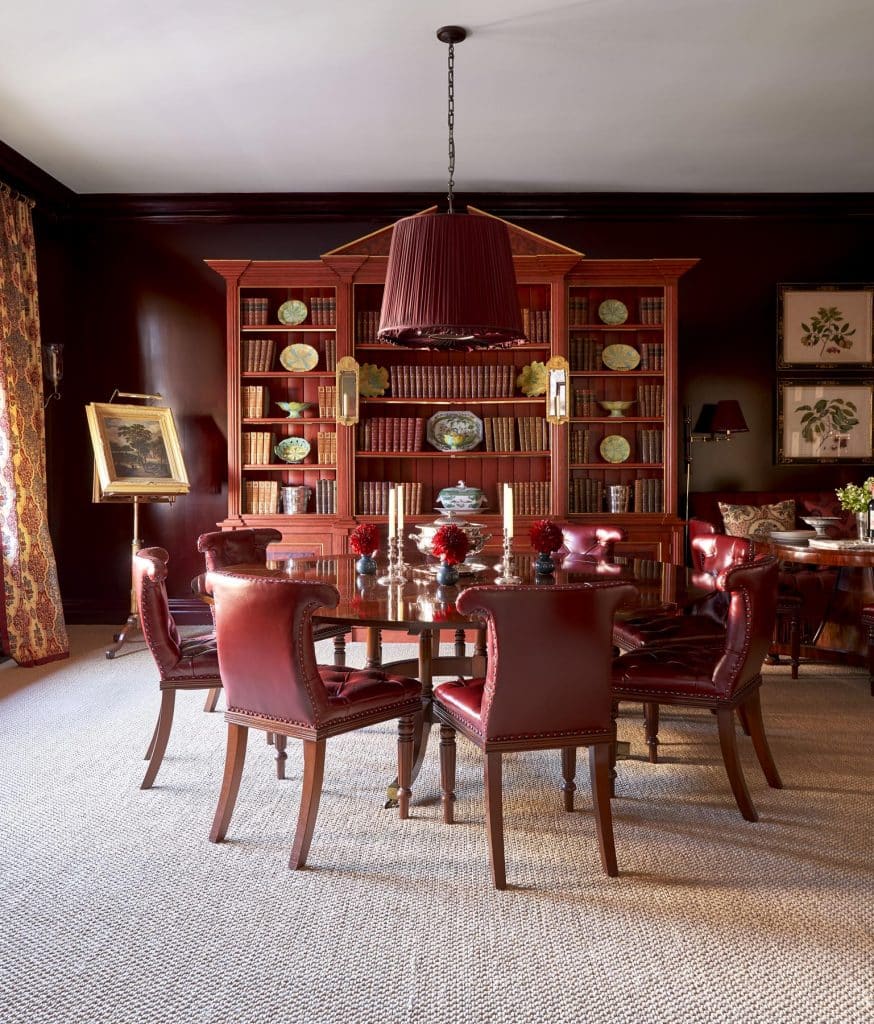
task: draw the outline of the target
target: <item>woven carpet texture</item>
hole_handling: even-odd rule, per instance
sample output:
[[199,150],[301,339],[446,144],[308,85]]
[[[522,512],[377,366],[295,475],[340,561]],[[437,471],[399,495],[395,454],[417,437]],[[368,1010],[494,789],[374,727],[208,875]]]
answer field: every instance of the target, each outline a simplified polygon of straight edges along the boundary
[[[441,824],[436,727],[414,792],[411,821],[383,809],[384,790],[395,772],[395,726],[383,725],[328,741],[324,792],[307,869],[287,870],[303,771],[300,744],[289,741],[286,781],[278,781],[264,735],[253,732],[237,808],[224,845],[207,842],[224,764],[224,715],[203,713],[203,692],[180,694],[168,752],[153,791],[138,789],[159,701],[155,667],[142,646],[125,647],[113,662],[104,658],[108,627],[72,627],[73,659],[36,669],[0,668],[0,1024],[218,1024],[277,1021],[285,1024],[439,1022],[443,1024],[601,1024],[798,1022],[852,1024],[872,1021],[872,711],[867,672],[805,664],[796,682],[784,666],[766,667],[763,700],[766,726],[786,789],[768,789],[746,737],[738,736],[746,774],[761,821],[745,823],[734,804],[722,764],[712,714],[663,708],[661,765],[646,763],[640,706],[623,706],[618,734],[633,745],[630,759],[620,761],[614,820],[620,876],[611,880],[601,871],[591,809],[586,751],[580,751],[575,813],[562,811],[558,752],[505,756],[505,829],[509,890],[493,891],[488,870],[480,754],[458,737],[457,825]],[[349,663],[362,664],[363,645],[352,644]],[[329,642],[320,646],[320,660],[331,661]]]

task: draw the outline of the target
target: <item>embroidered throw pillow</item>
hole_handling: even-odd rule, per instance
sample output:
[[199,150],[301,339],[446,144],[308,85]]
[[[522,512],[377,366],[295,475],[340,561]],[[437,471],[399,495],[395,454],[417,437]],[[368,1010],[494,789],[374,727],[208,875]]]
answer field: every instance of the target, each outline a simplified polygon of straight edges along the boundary
[[796,513],[794,499],[767,505],[735,505],[718,502],[726,534],[739,537],[749,537],[766,536],[773,530],[791,530],[795,528]]

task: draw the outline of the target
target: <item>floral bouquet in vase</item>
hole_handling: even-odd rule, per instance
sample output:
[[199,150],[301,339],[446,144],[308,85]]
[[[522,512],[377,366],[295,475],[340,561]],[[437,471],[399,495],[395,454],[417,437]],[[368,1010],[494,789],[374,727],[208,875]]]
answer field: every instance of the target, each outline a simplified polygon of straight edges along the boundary
[[530,529],[530,536],[532,547],[538,554],[535,564],[535,573],[542,575],[548,575],[555,571],[555,564],[551,554],[562,546],[563,538],[562,531],[557,524],[547,519],[534,521]]
[[368,575],[375,573],[376,567],[375,555],[378,548],[379,536],[377,528],[374,524],[360,524],[352,533],[349,538],[349,544],[352,551],[359,555],[356,565],[356,570],[359,574]]
[[441,564],[437,576],[438,582],[442,585],[451,585],[458,582],[458,571],[456,567],[459,563],[463,562],[469,550],[469,539],[463,530],[452,524],[442,525],[436,532],[432,544],[432,553],[441,559]]

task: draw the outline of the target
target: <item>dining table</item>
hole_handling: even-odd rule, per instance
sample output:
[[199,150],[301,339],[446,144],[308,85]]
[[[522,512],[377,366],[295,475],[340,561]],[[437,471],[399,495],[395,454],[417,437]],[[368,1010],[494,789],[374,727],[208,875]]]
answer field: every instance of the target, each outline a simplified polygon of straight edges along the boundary
[[[486,651],[483,624],[460,613],[455,605],[458,594],[470,585],[496,583],[502,560],[480,556],[472,569],[463,563],[457,584],[443,587],[437,580],[438,563],[426,561],[403,567],[403,581],[381,584],[379,570],[373,576],[356,573],[356,554],[268,559],[267,564],[230,566],[218,571],[266,576],[286,576],[332,584],[340,593],[336,607],[317,609],[316,620],[366,628],[366,665],[417,678],[422,682],[423,702],[422,729],[414,740],[413,780],[417,777],[425,756],[432,724],[436,721],[431,710],[434,678],[442,677],[476,677],[486,675]],[[676,564],[618,555],[607,562],[572,556],[557,558],[554,572],[544,576],[535,571],[536,554],[520,553],[514,555],[514,570],[522,585],[551,586],[614,580],[635,585],[635,595],[618,607],[617,616],[630,615],[646,608],[681,609],[715,590],[713,579]],[[384,631],[398,631],[417,637],[417,657],[385,661],[380,637]],[[440,633],[450,630],[454,638],[451,654],[441,654]],[[386,807],[396,802],[396,779],[387,788]],[[466,636],[473,630],[471,653],[467,652]]]
[[802,655],[812,660],[829,661],[862,666],[867,665],[868,638],[866,629],[861,622],[862,607],[874,603],[874,544],[848,540],[843,541],[827,539],[821,545],[816,538],[800,543],[779,542],[770,538],[755,538],[756,552],[772,554],[782,561],[800,565],[837,568],[835,585],[830,594],[820,623],[810,643],[802,646]]

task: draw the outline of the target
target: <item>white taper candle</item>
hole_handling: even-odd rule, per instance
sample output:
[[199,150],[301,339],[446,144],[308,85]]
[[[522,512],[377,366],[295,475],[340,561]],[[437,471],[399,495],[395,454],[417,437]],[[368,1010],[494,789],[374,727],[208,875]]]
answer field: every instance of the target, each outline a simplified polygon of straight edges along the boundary
[[388,538],[391,542],[396,536],[396,493],[394,488],[389,489],[388,530]]

